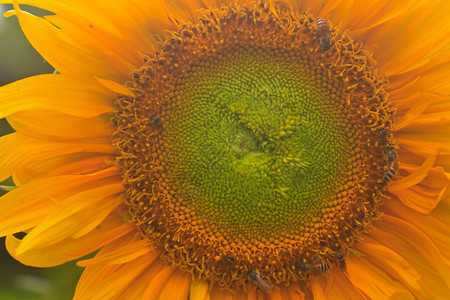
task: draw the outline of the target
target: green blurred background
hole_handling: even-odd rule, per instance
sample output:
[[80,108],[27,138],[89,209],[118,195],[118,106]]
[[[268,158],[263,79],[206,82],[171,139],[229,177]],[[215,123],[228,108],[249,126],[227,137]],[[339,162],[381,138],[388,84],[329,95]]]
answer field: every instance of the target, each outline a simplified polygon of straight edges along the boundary
[[[77,280],[82,272],[82,268],[77,267],[73,261],[58,267],[42,269],[25,266],[10,257],[4,246],[4,238],[0,238],[0,300],[35,300],[57,300],[72,299]],[[36,52],[28,42],[21,30],[16,17],[4,18],[2,13],[12,8],[8,5],[0,5],[0,86],[20,79],[38,74],[51,73],[55,70]],[[12,128],[8,124],[5,119],[0,119],[0,136],[12,132]],[[25,6],[21,6],[22,9],[37,15],[49,14],[49,13]],[[11,185],[10,180],[2,184]],[[0,195],[5,194],[1,190]]]

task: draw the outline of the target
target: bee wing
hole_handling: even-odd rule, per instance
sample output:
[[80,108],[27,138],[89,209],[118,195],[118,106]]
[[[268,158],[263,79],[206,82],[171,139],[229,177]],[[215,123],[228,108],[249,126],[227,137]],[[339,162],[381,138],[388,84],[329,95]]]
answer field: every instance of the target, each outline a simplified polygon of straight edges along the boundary
[[264,280],[261,278],[259,278],[258,283],[258,287],[265,293],[271,293],[271,288],[269,284]]

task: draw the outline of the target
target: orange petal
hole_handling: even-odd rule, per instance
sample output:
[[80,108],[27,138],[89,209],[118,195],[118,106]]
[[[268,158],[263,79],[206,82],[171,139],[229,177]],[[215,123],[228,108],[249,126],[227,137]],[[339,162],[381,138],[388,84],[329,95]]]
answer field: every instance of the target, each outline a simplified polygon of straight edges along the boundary
[[159,271],[155,270],[154,276],[148,284],[148,286],[144,293],[142,297],[142,299],[158,299],[158,298],[164,287],[166,282],[171,279],[172,275],[176,272],[180,271],[175,268],[167,265],[162,267]]
[[406,72],[427,64],[432,59],[448,50],[448,42],[441,37],[446,36],[450,29],[448,22],[446,20],[447,13],[450,8],[448,1],[443,0],[430,3],[426,1],[408,1],[404,3],[407,9],[402,11],[402,15],[389,22],[369,31],[365,37],[368,44],[377,44],[382,51],[377,51],[376,58],[382,66],[382,70],[389,75]]
[[346,260],[347,264],[347,276],[351,283],[362,293],[369,299],[409,299],[413,300],[414,296],[401,284],[392,280],[392,278],[382,270],[363,257],[357,257],[348,256]]
[[444,215],[442,221],[435,217],[435,212],[439,212],[436,210],[430,214],[424,215],[406,207],[400,201],[387,201],[384,206],[385,212],[389,215],[397,217],[412,224],[413,224],[433,242],[439,250],[442,255],[446,257],[446,259],[450,261],[450,253],[446,250],[450,248],[450,236],[446,233],[450,231],[450,227],[447,223],[448,217],[450,214],[450,210],[441,205],[439,211],[443,211]]
[[301,13],[305,11],[309,11],[318,18],[331,18],[334,24],[339,24],[340,15],[348,13],[350,8],[352,4],[348,1],[336,0],[338,1],[327,1],[323,2],[311,0],[309,1],[291,1],[293,2],[297,2],[297,7],[299,8],[295,10]]
[[377,222],[376,226],[383,230],[399,236],[402,239],[409,243],[419,251],[436,269],[441,275],[444,280],[446,280],[448,286],[450,287],[450,271],[447,264],[439,251],[430,239],[413,225],[401,219],[388,215],[384,215],[382,222]]
[[419,68],[407,72],[402,74],[392,74],[389,79],[390,83],[389,87],[391,94],[392,101],[398,108],[397,114],[402,115],[413,105],[423,99],[429,98],[431,101],[430,105],[426,108],[425,112],[440,112],[449,110],[442,110],[442,105],[448,106],[448,81],[446,80],[448,76],[448,70],[450,66],[450,62],[444,54],[435,58]]
[[401,238],[387,231],[382,230],[375,227],[370,233],[371,237],[390,248],[401,255],[411,265],[417,270],[420,275],[420,279],[423,284],[421,287],[427,291],[426,296],[422,299],[432,298],[441,299],[445,299],[448,294],[448,288],[442,277],[430,263],[428,259],[413,246]]
[[400,136],[400,134],[396,136],[397,143],[401,145],[401,148],[426,157],[433,155],[437,152],[441,154],[450,154],[450,141],[447,140],[450,132],[446,133],[448,129],[446,128],[441,132],[419,133],[412,135],[406,136],[404,135]]
[[250,288],[247,294],[246,295],[243,293],[239,293],[240,298],[243,300],[260,300],[264,299],[264,294],[262,294],[259,292],[257,292],[255,288]]
[[414,173],[410,175],[397,180],[396,180],[390,184],[389,189],[390,191],[394,193],[397,191],[406,189],[421,182],[427,175],[428,171],[430,170],[434,163],[436,158],[436,153],[434,154],[429,156],[420,167]]
[[272,288],[272,289],[271,293],[266,294],[266,299],[271,300],[282,300],[283,298],[283,296],[280,289],[278,288]]
[[209,294],[210,284],[206,281],[192,281],[190,285],[190,289],[189,296],[191,300],[210,300]]
[[401,282],[413,292],[415,296],[421,296],[418,298],[425,298],[429,295],[423,286],[423,283],[420,278],[420,275],[414,267],[406,260],[401,256],[401,252],[397,252],[370,238],[366,238],[363,242],[356,244],[355,248],[365,255],[368,260],[375,265],[380,267],[393,278],[398,281]]
[[184,300],[188,299],[189,289],[191,281],[191,274],[181,270],[176,270],[167,281],[164,286],[161,292],[156,299],[164,300],[167,299],[180,300]]
[[328,297],[326,297],[323,287],[321,285],[318,277],[314,276],[311,281],[310,283],[311,287],[310,286],[311,290],[314,300],[321,300],[328,299]]
[[[213,300],[242,300],[247,298],[247,293],[241,290],[234,290],[232,291],[228,290],[224,290],[220,288],[216,285],[214,285],[211,290],[210,294],[210,298]],[[265,299],[264,294],[260,293],[259,298],[258,296],[252,297],[249,296],[248,299]]]
[[[358,39],[366,39],[365,34],[369,35],[371,31],[375,30],[386,25],[387,23],[397,19],[403,15],[412,7],[407,0],[403,0],[401,1],[372,1],[369,3],[358,1],[353,1],[351,2],[347,1],[351,7],[347,8],[348,14],[337,20],[336,24],[343,23],[344,28],[348,28],[351,32],[352,35]],[[336,10],[342,9],[340,7]]]
[[409,110],[403,115],[402,115],[401,119],[397,121],[394,125],[394,131],[398,131],[403,128],[405,127],[418,118],[422,115],[424,111],[430,104],[435,96],[430,96],[425,98],[424,98],[417,102],[409,106]]
[[[396,188],[397,180],[392,183],[392,191],[402,203],[419,212],[424,214],[428,214],[433,211],[436,206],[444,199],[450,195],[450,189],[448,188],[450,184],[450,176],[446,173],[442,167],[435,167],[425,170],[426,168],[427,160],[422,166],[418,167],[413,164],[402,163],[401,166],[403,173],[412,173],[411,175],[397,181],[401,182],[404,180],[405,185],[414,183],[416,184],[402,190]],[[415,160],[420,159],[420,157],[415,157],[410,154],[408,155],[403,152],[402,160],[412,162]],[[435,162],[435,166],[440,164]],[[426,175],[423,179],[423,175]]]
[[[139,0],[132,0],[125,2],[115,1],[113,6],[110,2],[100,2],[78,1],[74,3],[70,1],[47,1],[32,0],[27,2],[32,5],[44,8],[57,14],[45,18],[63,30],[66,36],[81,48],[94,49],[100,52],[115,53],[117,60],[130,62],[135,64],[139,63],[142,54],[152,54],[152,50],[159,47],[156,35],[163,37],[170,26],[162,1],[152,0],[143,2]],[[125,38],[127,42],[123,43]]]
[[205,8],[200,1],[183,1],[169,0],[165,0],[163,3],[165,6],[166,13],[169,15],[169,19],[176,24],[180,22],[190,21],[194,21],[198,15],[201,7]]
[[414,186],[408,189],[396,192],[395,194],[401,202],[414,210],[423,214],[428,214],[432,212],[439,203],[439,202],[450,194],[448,178],[444,177],[445,180],[440,180],[439,176],[437,175],[432,177],[432,179],[436,179],[435,183],[443,183],[439,186],[431,186],[428,184],[425,185],[425,182],[420,185]]
[[287,299],[298,300],[304,300],[305,298],[305,294],[302,289],[298,283],[293,283],[286,287],[286,291],[287,291],[289,295],[287,298]]
[[142,296],[144,292],[148,286],[149,281],[150,282],[154,275],[152,272],[149,272],[149,269],[151,269],[151,265],[144,273],[134,279],[126,288],[124,288],[120,295],[117,295],[117,299],[142,299]]
[[[82,48],[96,49],[120,54],[119,59],[135,63],[142,58],[139,54],[152,54],[152,50],[157,49],[159,39],[154,36],[164,37],[168,29],[172,29],[164,7],[162,1],[152,0],[143,2],[139,0],[131,0],[126,3],[115,1],[114,5],[104,2],[93,3],[88,1],[79,1],[75,4],[69,1],[61,1],[55,2],[43,0],[45,1],[33,1],[33,5],[43,7],[55,13],[57,16],[46,16],[52,23],[63,29],[71,29],[66,34],[72,40],[79,43]],[[89,39],[83,41],[83,32],[86,36],[86,28],[89,32]],[[122,43],[126,37],[127,43]]]
[[338,270],[333,272],[332,276],[334,276],[334,283],[332,287],[331,286],[330,297],[332,299],[360,299],[363,297],[356,288],[340,270]]

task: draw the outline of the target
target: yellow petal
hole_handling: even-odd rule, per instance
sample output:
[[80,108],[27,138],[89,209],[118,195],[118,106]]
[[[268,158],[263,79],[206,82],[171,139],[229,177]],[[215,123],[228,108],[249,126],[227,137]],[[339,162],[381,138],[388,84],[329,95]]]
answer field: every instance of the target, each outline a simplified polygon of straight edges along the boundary
[[[44,18],[38,17],[20,10],[18,5],[14,5],[15,10],[14,14],[18,17],[20,25],[28,40],[32,45],[42,56],[45,60],[62,74],[72,74],[81,75],[92,78],[93,75],[98,75],[102,77],[120,81],[126,81],[126,75],[130,74],[135,66],[129,61],[129,57],[123,57],[119,55],[121,47],[116,47],[118,51],[112,51],[108,48],[102,48],[103,43],[99,42],[99,38],[108,45],[107,40],[101,39],[106,35],[96,35],[89,29],[94,29],[93,25],[88,22],[84,22],[85,27],[82,31],[77,29],[73,24],[69,26],[61,28],[61,24],[56,22],[58,17],[48,17],[52,22],[51,22]],[[68,65],[67,61],[77,62]],[[58,24],[56,26],[51,23],[53,22]]]
[[111,156],[98,155],[91,153],[75,153],[73,154],[64,155],[53,157],[48,159],[35,161],[30,163],[19,170],[13,175],[14,181],[17,185],[23,185],[31,181],[51,177],[63,175],[83,175],[95,173],[101,170],[106,169],[111,166],[106,162],[115,159]]
[[56,208],[57,202],[64,198],[89,188],[92,186],[92,181],[97,182],[112,175],[106,171],[96,173],[87,175],[72,175],[53,177],[35,181],[15,189],[2,197],[2,201],[0,201],[0,217],[2,221],[0,224],[0,235],[4,236],[27,230],[39,224],[47,215],[52,213]]
[[122,182],[119,183],[81,192],[65,200],[53,209],[53,213],[48,215],[40,224],[28,233],[23,239],[16,253],[18,255],[32,248],[38,248],[56,243],[68,237],[77,238],[91,231],[106,218],[106,216],[122,201],[118,201],[117,194],[123,191]]
[[111,136],[113,132],[113,127],[107,122],[99,118],[82,118],[56,112],[52,111],[29,110],[25,111],[17,112],[8,116],[7,119],[8,123],[13,127],[15,131],[31,137],[46,139],[54,139],[64,141],[64,140]]
[[135,240],[131,243],[121,247],[117,247],[117,250],[101,255],[97,254],[94,258],[78,262],[77,265],[84,267],[95,265],[101,265],[122,264],[130,261],[135,259],[140,256],[146,255],[151,249],[147,240],[138,239],[137,241]]
[[0,138],[0,182],[11,176],[16,171],[30,163],[49,158],[66,154],[83,152],[92,153],[101,153],[106,155],[115,153],[113,147],[107,139],[93,139],[77,140],[70,142],[60,142],[48,141],[34,138],[18,133],[13,133]]
[[150,257],[147,260],[141,257],[126,264],[98,267],[88,267],[84,272],[79,282],[73,299],[84,299],[88,300],[99,299],[118,299],[121,294],[136,280],[141,276],[143,276],[148,269],[152,265],[155,258]]
[[106,88],[115,93],[123,95],[127,95],[131,96],[133,95],[131,91],[122,85],[118,83],[111,80],[105,79],[100,78],[96,76],[94,76],[98,82],[104,86]]
[[[160,255],[160,251],[150,251],[144,256],[140,256],[135,259],[124,264],[92,264],[86,268],[81,278],[77,287],[75,296],[84,299],[83,297],[100,297],[104,292],[102,289],[108,290],[108,282],[119,280],[120,276],[123,276],[124,283],[120,285],[120,289],[115,290],[112,294],[111,298],[115,298],[124,293],[130,293],[129,289],[139,278],[144,277],[148,279],[149,271],[159,270],[163,263],[158,259]],[[100,258],[114,252],[119,248],[125,247],[131,243],[140,240],[140,237],[136,234],[134,225],[130,224],[125,225],[134,229],[132,232],[115,239],[106,244],[97,254]],[[136,277],[136,273],[132,273],[130,279],[123,271],[137,264],[143,265],[145,268],[138,272]],[[142,295],[143,289],[139,285],[139,289]],[[147,288],[148,280],[145,285]],[[121,221],[124,225],[123,220]]]
[[[143,2],[139,0],[132,0],[125,2],[115,1],[113,5],[109,2],[76,1],[76,4],[72,1],[30,0],[27,4],[43,8],[57,14],[45,17],[54,25],[64,30],[69,39],[79,43],[79,47],[119,53],[122,60],[136,63],[141,58],[140,53],[151,54],[153,48],[159,48],[155,34],[163,38],[170,25],[162,1],[152,0]],[[128,43],[122,43],[126,37]],[[86,30],[89,35],[86,39]]]
[[25,265],[37,267],[51,267],[68,262],[91,253],[108,243],[136,229],[128,224],[124,224],[122,220],[116,216],[113,219],[110,215],[103,223],[84,236],[78,239],[68,238],[44,248],[30,250],[18,256],[16,253],[21,241],[13,236],[7,236],[6,241],[6,248],[12,257]]
[[113,101],[115,98],[115,94],[103,88],[93,80],[60,74],[47,74],[30,77],[11,83],[0,88],[0,117],[5,117],[15,112],[35,109],[56,111],[72,115],[82,117],[94,117],[114,110]]

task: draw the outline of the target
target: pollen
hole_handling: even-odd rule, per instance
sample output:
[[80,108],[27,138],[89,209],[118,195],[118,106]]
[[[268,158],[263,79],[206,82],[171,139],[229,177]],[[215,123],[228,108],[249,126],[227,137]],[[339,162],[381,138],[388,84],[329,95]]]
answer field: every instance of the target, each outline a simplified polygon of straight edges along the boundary
[[344,31],[325,20],[318,21],[312,15],[294,13],[282,7],[270,8],[267,4],[258,2],[244,7],[235,5],[202,11],[197,23],[180,23],[178,30],[170,32],[156,55],[147,56],[142,66],[134,72],[128,86],[132,93],[117,97],[116,130],[112,139],[117,151],[116,162],[123,174],[129,216],[139,229],[142,236],[162,251],[163,258],[169,263],[192,274],[193,278],[207,280],[227,289],[256,287],[270,290],[270,286],[307,280],[328,270],[342,266],[349,249],[381,214],[380,207],[387,196],[388,149],[393,149],[391,129],[394,112],[385,88],[386,82],[377,72],[370,54],[362,45],[355,42]]

